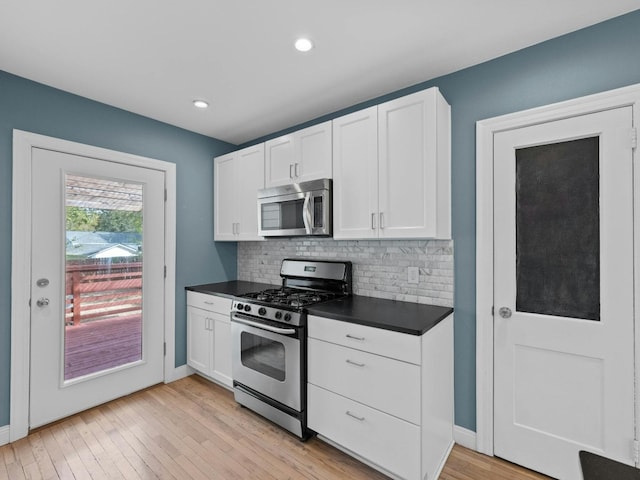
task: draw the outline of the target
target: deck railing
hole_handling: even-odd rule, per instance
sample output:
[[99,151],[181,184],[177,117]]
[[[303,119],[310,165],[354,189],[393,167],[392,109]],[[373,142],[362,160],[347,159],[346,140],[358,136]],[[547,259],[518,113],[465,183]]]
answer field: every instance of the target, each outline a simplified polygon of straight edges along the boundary
[[127,313],[131,315],[141,314],[142,304],[142,262],[138,261],[126,263],[95,263],[87,264],[83,262],[75,263],[68,261],[66,269],[66,296],[65,325],[78,325],[84,321],[111,317]]

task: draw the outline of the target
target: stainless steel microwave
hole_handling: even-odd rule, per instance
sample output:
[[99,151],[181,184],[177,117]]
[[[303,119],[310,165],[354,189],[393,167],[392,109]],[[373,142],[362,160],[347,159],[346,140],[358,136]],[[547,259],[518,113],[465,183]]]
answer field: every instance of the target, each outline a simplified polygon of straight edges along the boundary
[[285,236],[332,236],[332,182],[330,178],[258,190],[258,223],[259,235],[264,237]]

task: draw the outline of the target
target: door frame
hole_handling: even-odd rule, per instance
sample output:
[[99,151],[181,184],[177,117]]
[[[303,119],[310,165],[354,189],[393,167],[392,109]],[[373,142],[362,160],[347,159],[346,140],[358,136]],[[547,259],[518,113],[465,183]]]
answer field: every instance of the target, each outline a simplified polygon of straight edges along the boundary
[[[635,167],[640,158],[637,137],[637,130],[640,123],[640,83],[626,87],[549,105],[478,121],[476,125],[476,451],[493,456],[494,452],[494,321],[493,310],[494,288],[494,227],[493,208],[494,134],[504,131],[625,106],[633,106],[633,128],[629,133],[629,141],[633,146],[633,192],[640,191],[640,168]],[[640,303],[640,195],[634,195],[633,203],[634,215],[634,320],[635,342],[634,350],[635,362],[635,427],[636,439],[640,438],[640,397],[640,323],[638,313]]]
[[12,230],[11,359],[9,442],[28,436],[29,427],[30,363],[30,313],[31,257],[30,253],[31,237],[31,183],[32,179],[31,162],[32,148],[39,148],[123,164],[162,171],[165,175],[166,200],[165,205],[165,246],[164,251],[166,271],[164,286],[164,339],[166,346],[164,361],[164,382],[167,383],[178,378],[175,367],[175,269],[176,247],[176,165],[172,163],[14,129],[13,136]]

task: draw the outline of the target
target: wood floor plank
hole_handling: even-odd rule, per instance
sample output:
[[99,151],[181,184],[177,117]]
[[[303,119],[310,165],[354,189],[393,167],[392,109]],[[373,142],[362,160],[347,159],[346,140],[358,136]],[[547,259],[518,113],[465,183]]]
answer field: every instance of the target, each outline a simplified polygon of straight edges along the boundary
[[119,477],[114,474],[112,476],[115,478],[125,478],[133,480],[139,480],[142,478],[117,447],[110,437],[101,427],[98,421],[100,416],[97,408],[81,415],[88,429],[101,446],[103,451],[103,459],[100,461],[103,462],[107,459],[111,461],[119,473]]
[[33,453],[34,458],[43,479],[55,478],[56,474],[56,471],[42,437],[38,432],[28,437],[30,447]]
[[[387,477],[316,438],[304,442],[253,412],[238,405],[231,392],[200,377],[193,376],[165,385],[158,385],[100,406],[38,430],[25,439],[0,447],[0,480],[42,479],[47,480],[243,480],[248,479],[271,480],[383,480]],[[549,478],[497,458],[488,457],[457,445],[453,449],[440,476],[440,480],[544,480]]]
[[70,430],[70,423],[68,421],[56,424],[51,427],[52,433],[58,444],[75,479],[82,480],[90,480],[91,477],[85,466],[80,458],[79,454],[74,447],[68,436],[68,430]]
[[72,480],[75,478],[59,445],[52,432],[52,428],[45,428],[38,432],[42,440],[50,458],[54,466],[57,477],[55,476],[51,478],[58,478],[62,480]]

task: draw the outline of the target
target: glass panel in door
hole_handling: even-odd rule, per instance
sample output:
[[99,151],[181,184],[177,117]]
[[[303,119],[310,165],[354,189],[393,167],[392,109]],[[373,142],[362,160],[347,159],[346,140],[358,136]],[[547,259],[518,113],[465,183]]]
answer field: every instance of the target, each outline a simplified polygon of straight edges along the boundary
[[141,184],[91,177],[65,174],[65,220],[66,226],[64,372],[65,381],[119,367],[142,359],[142,323],[143,189]]
[[517,286],[516,311],[600,321],[600,207],[599,136],[581,139],[525,148],[516,149],[516,280]]

